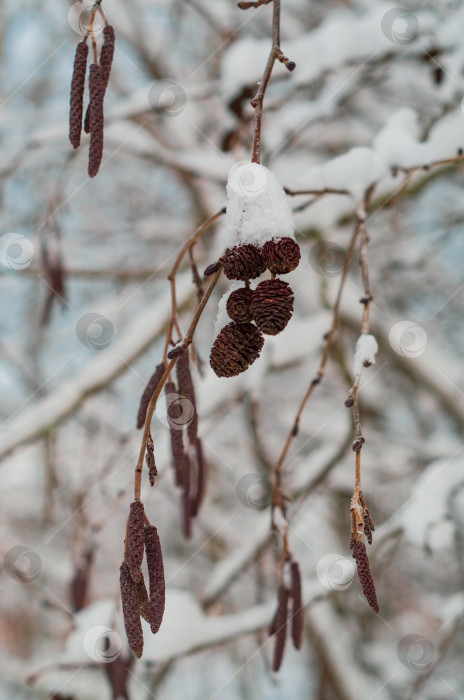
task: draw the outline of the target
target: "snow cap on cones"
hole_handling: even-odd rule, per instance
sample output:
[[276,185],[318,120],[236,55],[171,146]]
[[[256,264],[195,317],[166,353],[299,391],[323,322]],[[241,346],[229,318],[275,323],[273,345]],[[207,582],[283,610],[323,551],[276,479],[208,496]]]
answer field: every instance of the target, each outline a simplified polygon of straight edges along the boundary
[[222,232],[224,249],[232,248],[238,245],[251,244],[261,249],[266,242],[275,238],[289,238],[294,239],[294,231],[293,214],[284,190],[275,174],[265,167],[259,164],[242,161],[231,167],[227,184],[227,207],[224,227]]

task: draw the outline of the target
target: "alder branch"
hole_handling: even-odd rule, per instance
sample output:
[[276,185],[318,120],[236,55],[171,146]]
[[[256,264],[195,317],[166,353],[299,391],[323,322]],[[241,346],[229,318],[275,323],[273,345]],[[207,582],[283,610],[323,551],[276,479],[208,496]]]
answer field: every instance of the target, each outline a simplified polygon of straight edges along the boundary
[[278,506],[285,518],[286,508],[281,491],[281,477],[284,464],[293,441],[298,432],[300,419],[307,404],[319,384],[323,381],[334,338],[337,332],[339,324],[340,307],[345,285],[359,233],[359,228],[356,224],[345,258],[339,286],[333,310],[331,327],[325,337],[321,358],[318,369],[301,400],[291,428],[287,436],[284,446],[274,469],[274,481],[271,518],[273,519],[273,510]]
[[[148,439],[150,432],[151,421],[155,410],[158,398],[171,372],[177,363],[178,356],[170,360],[160,381],[151,399],[147,409],[143,436],[134,478],[134,500],[140,500],[142,471]],[[194,315],[189,328],[182,342],[181,347],[185,350],[191,343],[197,326],[203,312],[220,277],[222,273],[222,265],[213,275],[206,291],[200,302]]]
[[[261,163],[261,135],[263,108],[264,97],[276,60],[280,61],[291,71],[295,68],[295,64],[283,55],[280,46],[280,0],[273,0],[272,39],[272,47],[256,94],[251,103],[255,111],[253,130],[252,163]],[[243,10],[248,7],[257,7],[262,4],[268,4],[271,0],[258,1],[257,3],[239,3]]]
[[[205,231],[225,213],[225,208],[222,208],[207,219],[183,245],[167,278],[170,284],[171,296],[171,317],[167,328],[163,359],[165,366],[167,362],[168,349],[170,344],[174,345],[172,335],[175,327],[181,337],[182,334],[177,319],[178,309],[176,287],[176,276],[182,261],[187,252],[191,255],[194,247]],[[195,265],[191,256],[191,264],[193,270]]]

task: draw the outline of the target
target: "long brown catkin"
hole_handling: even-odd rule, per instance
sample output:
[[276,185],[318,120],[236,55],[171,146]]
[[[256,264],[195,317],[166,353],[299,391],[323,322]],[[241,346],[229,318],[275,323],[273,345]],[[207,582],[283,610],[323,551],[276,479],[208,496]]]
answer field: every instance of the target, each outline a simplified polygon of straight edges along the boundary
[[141,658],[143,651],[143,634],[140,616],[140,611],[139,600],[136,585],[131,576],[128,564],[124,561],[120,568],[120,581],[121,597],[125,628],[130,648],[136,657]]
[[69,139],[73,147],[77,149],[80,144],[82,125],[84,91],[88,52],[89,50],[88,45],[84,42],[79,42],[76,49],[71,86],[69,122]]
[[145,548],[149,577],[149,614],[151,630],[154,634],[159,630],[164,615],[165,603],[165,582],[164,567],[161,546],[156,526],[151,526],[145,528]]

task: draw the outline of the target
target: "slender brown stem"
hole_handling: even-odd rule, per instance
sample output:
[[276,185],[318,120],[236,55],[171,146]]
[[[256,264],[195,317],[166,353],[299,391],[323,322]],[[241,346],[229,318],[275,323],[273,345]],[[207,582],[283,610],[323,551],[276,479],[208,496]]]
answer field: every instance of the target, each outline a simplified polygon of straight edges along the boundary
[[167,278],[170,283],[171,293],[171,315],[166,334],[166,338],[163,357],[165,366],[167,363],[167,357],[169,346],[173,341],[173,330],[176,329],[180,338],[182,335],[177,318],[178,309],[176,291],[176,276],[183,259],[187,252],[190,254],[194,247],[205,231],[225,213],[225,208],[222,208],[201,224],[190,238],[183,245]]
[[273,39],[272,48],[270,53],[256,94],[251,103],[255,110],[253,132],[252,163],[261,163],[261,136],[262,120],[264,96],[270,79],[275,62],[281,54],[280,43],[280,0],[273,0],[273,8],[272,33]]
[[[150,432],[151,420],[156,407],[157,401],[166,381],[177,362],[177,358],[173,358],[167,365],[164,373],[151,399],[147,409],[143,436],[134,478],[134,500],[140,500],[142,471],[147,443]],[[182,345],[186,347],[191,343],[198,323],[212,293],[222,273],[222,266],[212,277],[203,297],[200,302],[194,315],[189,328],[183,340]]]

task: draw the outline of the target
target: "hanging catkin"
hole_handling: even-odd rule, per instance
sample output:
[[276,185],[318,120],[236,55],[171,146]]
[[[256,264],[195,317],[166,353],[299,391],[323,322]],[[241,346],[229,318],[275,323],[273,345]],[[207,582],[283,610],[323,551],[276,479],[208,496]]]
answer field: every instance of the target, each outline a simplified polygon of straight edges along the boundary
[[149,614],[151,630],[155,634],[159,629],[163,618],[165,606],[165,581],[163,560],[160,542],[157,530],[154,525],[145,528],[145,548],[149,577]]
[[187,434],[190,444],[195,445],[198,427],[198,417],[196,408],[195,391],[190,369],[190,361],[189,350],[187,349],[180,355],[176,365],[176,371],[179,391],[189,403],[188,410],[188,415],[189,421],[187,425]]
[[89,50],[88,46],[85,42],[81,42],[77,45],[76,49],[71,87],[69,123],[69,140],[76,150],[80,144],[82,126],[83,104],[87,59]]
[[139,501],[133,501],[130,506],[130,511],[128,525],[128,564],[131,575],[134,581],[139,581],[142,575],[140,569],[142,564],[144,551],[144,505]]
[[164,363],[161,363],[156,367],[145,388],[141,398],[137,419],[137,428],[140,429],[144,426],[148,405],[164,373],[165,369]]
[[357,571],[358,575],[364,595],[370,607],[375,613],[379,613],[379,608],[376,595],[375,587],[371,572],[365,545],[363,542],[356,541],[352,552],[357,564]]
[[123,562],[120,568],[120,581],[121,597],[125,628],[130,648],[136,657],[141,658],[143,651],[143,634],[140,615],[140,611],[139,598],[135,582],[133,580],[127,563]]
[[108,84],[114,54],[115,42],[115,34],[112,26],[108,25],[103,30],[103,35],[104,39],[100,55],[100,64],[103,70],[103,76],[105,91]]
[[103,103],[106,86],[103,68],[99,65],[94,63],[90,67],[89,87],[90,113],[90,141],[88,171],[90,178],[95,177],[99,170],[103,153],[103,140],[104,122]]
[[273,663],[273,670],[278,671],[282,663],[284,652],[286,639],[288,612],[289,591],[285,586],[281,585],[278,592],[278,607],[270,628],[268,633],[275,636],[275,641]]
[[291,589],[292,605],[291,631],[293,644],[297,650],[301,648],[303,632],[303,609],[301,585],[301,577],[298,562],[291,562],[291,579],[292,587]]

